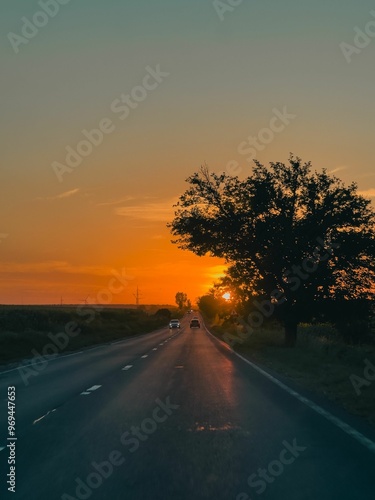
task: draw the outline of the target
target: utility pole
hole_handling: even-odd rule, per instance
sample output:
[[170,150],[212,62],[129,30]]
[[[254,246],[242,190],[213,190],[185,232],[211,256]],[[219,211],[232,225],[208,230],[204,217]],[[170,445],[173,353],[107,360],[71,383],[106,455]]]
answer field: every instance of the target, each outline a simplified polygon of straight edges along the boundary
[[137,287],[136,292],[137,293],[133,294],[136,300],[136,307],[138,308],[140,304],[140,302],[141,294],[140,296],[138,285]]
[[85,304],[86,306],[88,302],[87,299],[90,297],[88,296],[90,295],[86,296],[86,298],[80,300]]

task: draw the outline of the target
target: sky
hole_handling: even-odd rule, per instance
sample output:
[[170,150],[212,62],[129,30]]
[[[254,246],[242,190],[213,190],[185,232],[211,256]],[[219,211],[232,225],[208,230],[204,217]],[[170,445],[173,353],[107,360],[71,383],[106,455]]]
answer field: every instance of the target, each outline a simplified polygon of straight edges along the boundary
[[[374,142],[375,90],[375,5],[370,1],[245,0],[241,1],[183,0],[71,0],[61,4],[54,1],[2,0],[0,22],[0,43],[2,96],[0,196],[0,304],[61,303],[76,303],[102,298],[116,272],[129,277],[121,292],[108,294],[112,303],[132,303],[138,285],[142,303],[173,303],[176,291],[185,291],[192,300],[205,293],[226,268],[222,259],[196,256],[173,245],[166,223],[173,219],[173,205],[188,186],[185,179],[206,163],[213,172],[230,171],[249,176],[254,156],[262,162],[287,161],[290,152],[312,162],[315,169],[327,168],[347,183],[356,181],[364,196],[375,198]],[[257,139],[250,146],[248,137]]]

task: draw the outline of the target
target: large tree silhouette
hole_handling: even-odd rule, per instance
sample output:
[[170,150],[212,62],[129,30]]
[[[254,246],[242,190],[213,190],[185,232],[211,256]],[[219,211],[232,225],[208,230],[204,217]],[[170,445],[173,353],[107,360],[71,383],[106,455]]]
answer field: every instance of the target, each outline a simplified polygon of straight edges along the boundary
[[297,326],[306,308],[321,299],[339,299],[370,298],[374,296],[375,216],[370,202],[358,194],[355,182],[348,186],[325,170],[319,172],[313,171],[310,162],[304,164],[300,158],[291,155],[288,163],[272,163],[267,167],[256,161],[250,176],[242,180],[237,177],[212,173],[205,167],[187,179],[190,186],[177,202],[174,220],[168,225],[176,238],[173,243],[200,256],[207,254],[225,259],[228,265],[228,277],[239,288],[246,291],[247,297],[252,297],[258,314],[249,315],[249,319],[255,326],[261,315],[277,314],[285,325],[285,345],[294,346],[296,339]]

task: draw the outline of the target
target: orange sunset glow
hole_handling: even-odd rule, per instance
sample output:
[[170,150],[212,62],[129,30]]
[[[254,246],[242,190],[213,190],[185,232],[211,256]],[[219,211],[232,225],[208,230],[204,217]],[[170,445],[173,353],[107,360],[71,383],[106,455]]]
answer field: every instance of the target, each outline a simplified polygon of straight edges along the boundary
[[[170,1],[164,18],[155,4],[147,7],[156,13],[144,16],[142,6],[118,4],[112,12],[101,2],[92,10],[90,23],[80,25],[78,19],[88,18],[81,4],[63,11],[77,21],[73,36],[67,38],[62,17],[53,26],[54,33],[41,30],[29,44],[15,47],[3,46],[4,105],[2,135],[2,166],[0,210],[0,304],[78,303],[108,286],[112,271],[124,269],[132,278],[123,292],[112,297],[113,303],[134,303],[134,294],[138,285],[144,303],[174,303],[175,292],[183,289],[192,301],[204,293],[225,271],[225,261],[207,256],[198,257],[173,245],[166,224],[173,219],[173,205],[187,188],[186,179],[206,163],[212,172],[231,172],[242,177],[251,174],[254,157],[263,163],[286,160],[290,151],[313,163],[314,168],[337,172],[344,182],[358,181],[360,192],[371,198],[375,196],[372,147],[373,93],[372,78],[361,78],[361,67],[367,73],[373,72],[373,56],[371,46],[348,65],[338,43],[349,33],[357,12],[348,7],[348,27],[333,34],[331,23],[323,29],[320,18],[303,19],[304,32],[294,31],[299,21],[286,19],[282,32],[276,17],[271,20],[261,6],[244,2],[235,14],[227,11],[223,23],[211,3],[189,2],[188,14]],[[17,29],[17,11],[4,14],[8,29]],[[322,35],[310,46],[308,37],[316,35],[315,25],[322,28]],[[269,26],[266,41],[260,26]],[[108,15],[111,19],[105,27],[101,20]],[[19,8],[29,9],[29,3],[22,1]]]

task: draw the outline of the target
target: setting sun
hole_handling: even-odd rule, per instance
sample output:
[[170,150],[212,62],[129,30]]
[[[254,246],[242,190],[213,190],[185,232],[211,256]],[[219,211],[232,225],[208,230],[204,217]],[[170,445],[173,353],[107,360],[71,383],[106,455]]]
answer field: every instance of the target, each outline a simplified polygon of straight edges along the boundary
[[227,301],[231,300],[231,296],[230,292],[227,292],[223,294],[222,297],[223,298]]

